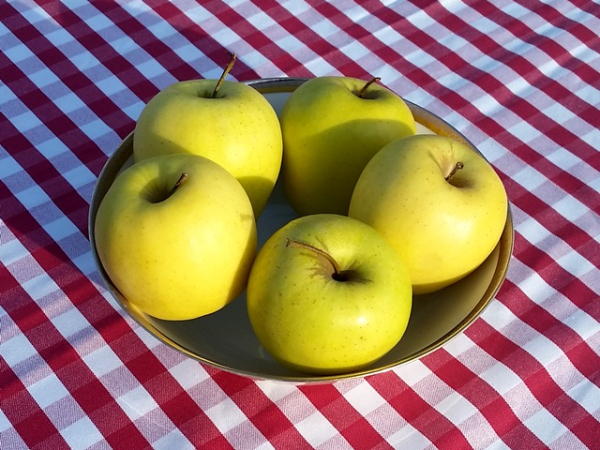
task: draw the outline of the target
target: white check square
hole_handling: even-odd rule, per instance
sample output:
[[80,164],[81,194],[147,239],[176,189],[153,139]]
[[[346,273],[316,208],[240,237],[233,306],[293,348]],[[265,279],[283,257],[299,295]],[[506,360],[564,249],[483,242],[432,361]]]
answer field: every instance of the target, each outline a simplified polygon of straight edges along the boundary
[[499,362],[478,376],[487,383],[502,396],[523,382],[511,369]]
[[54,373],[52,373],[33,384],[27,387],[28,391],[41,408],[44,408],[69,395],[68,391]]
[[187,358],[178,364],[170,368],[169,371],[182,387],[183,389],[188,390],[206,380],[210,377],[206,371],[202,368],[198,362],[190,358]]
[[[32,57],[33,53],[24,44],[20,43],[14,46],[7,48],[3,51],[5,56],[11,61],[15,64],[21,63],[25,60]],[[5,35],[3,35],[3,39],[5,39]]]
[[524,423],[544,444],[549,445],[556,440],[562,435],[570,431],[551,414],[545,409],[540,409],[540,410],[524,421]]
[[15,195],[23,205],[23,206],[29,210],[31,210],[38,206],[42,205],[50,200],[46,192],[41,189],[38,185],[34,185],[27,189],[21,191],[15,194]]
[[159,407],[154,399],[143,386],[139,386],[120,396],[117,400],[117,402],[129,418],[134,421],[147,414],[151,411]]
[[530,217],[522,223],[518,225],[518,230],[521,234],[526,239],[531,243],[535,245],[541,242],[551,236],[552,234],[536,220]]
[[102,120],[97,119],[88,123],[82,124],[80,128],[91,140],[96,142],[100,137],[104,136],[113,132]]
[[291,384],[285,384],[271,381],[267,380],[258,380],[256,383],[257,385],[272,402],[276,403],[290,395],[294,394],[298,392],[298,388]]
[[78,228],[67,218],[63,216],[60,218],[49,223],[43,225],[44,230],[57,242],[79,232]]
[[474,405],[461,395],[456,392],[453,392],[434,406],[440,413],[443,416],[455,425],[461,424],[469,418],[479,413],[478,410],[473,406]]
[[[18,364],[35,355],[37,355],[37,351],[25,336],[24,334],[19,334],[5,341],[0,344],[0,354],[5,360],[9,367],[14,367]],[[37,356],[40,360],[43,358]]]
[[552,363],[563,356],[562,350],[553,342],[545,336],[538,333],[534,338],[530,340],[523,345],[523,349],[528,352],[538,360],[542,366],[547,367]]
[[318,411],[317,411],[312,414],[300,422],[296,424],[296,428],[301,435],[306,439],[313,448],[316,448],[323,443],[336,436],[338,432],[328,420]]
[[32,129],[40,124],[38,117],[31,111],[27,110],[18,115],[14,116],[10,118],[12,123],[20,132],[24,133]]
[[68,338],[85,329],[90,327],[90,325],[83,315],[79,311],[78,309],[71,307],[65,312],[53,318],[52,319],[52,323],[65,338]]
[[64,114],[75,116],[75,114],[71,114],[75,111],[82,108],[86,108],[86,106],[76,94],[69,92],[58,98],[54,100],[55,105],[59,107]]
[[39,70],[34,71],[29,74],[29,78],[38,88],[43,89],[59,81],[59,80],[55,74],[46,67],[41,68],[40,66]]
[[585,379],[568,391],[568,395],[579,405],[582,407],[593,416],[599,417],[600,409],[600,388],[593,383],[592,381]]
[[69,446],[70,450],[84,450],[103,440],[103,436],[102,435],[93,423],[88,417],[84,417],[60,431],[61,434]]
[[420,450],[433,447],[431,441],[424,436],[416,429],[409,424],[406,424],[399,430],[388,438],[387,441],[393,448],[401,449]]
[[39,300],[59,290],[60,289],[54,280],[48,276],[47,272],[43,272],[43,273],[25,281],[22,281],[22,286],[25,291],[35,300]]
[[79,166],[74,168],[63,173],[63,177],[76,189],[78,189],[90,183],[95,183],[97,177],[90,171],[88,167],[84,165]]
[[246,416],[230,398],[226,398],[206,411],[207,416],[211,419],[222,434],[225,434],[242,423],[248,420]]
[[380,407],[386,404],[386,400],[381,397],[369,383],[363,382],[345,394],[345,398],[362,416],[366,416]]
[[[578,219],[585,215],[590,209],[584,205],[578,200],[575,198],[570,196],[566,196],[551,205],[552,207],[564,217],[570,221],[570,222],[577,223]],[[567,170],[564,167],[563,170]]]
[[179,429],[174,429],[167,434],[151,444],[154,450],[194,450],[195,448],[189,440],[183,435]]
[[596,277],[598,269],[589,261],[580,254],[574,251],[571,251],[557,259],[557,263],[566,270],[570,273],[576,277],[580,278],[589,273],[596,273]]
[[2,256],[1,261],[3,265],[7,267],[16,262],[20,261],[29,256],[29,253],[19,240],[14,237],[14,236],[0,219],[0,253]]
[[82,358],[87,365],[97,378],[101,378],[101,377],[123,365],[123,363],[120,359],[109,346],[104,346],[86,355]]

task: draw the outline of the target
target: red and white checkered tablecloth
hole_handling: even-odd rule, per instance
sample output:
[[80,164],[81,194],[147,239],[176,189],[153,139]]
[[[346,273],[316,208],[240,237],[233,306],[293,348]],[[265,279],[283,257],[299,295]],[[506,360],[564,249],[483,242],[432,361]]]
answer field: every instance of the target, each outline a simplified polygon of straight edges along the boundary
[[[185,449],[189,448],[282,449],[466,449],[600,449],[600,22],[599,0],[337,1],[143,1],[7,0],[0,2],[0,401],[0,445],[1,449]],[[230,50],[239,56],[230,78],[244,80],[269,77],[339,75],[359,77],[381,76],[383,83],[407,99],[439,115],[474,142],[501,174],[511,202],[515,226],[515,247],[507,278],[494,300],[466,332],[420,360],[377,375],[330,384],[301,386],[248,379],[200,364],[158,341],[126,315],[105,289],[91,255],[87,225],[89,205],[97,177],[108,158],[132,128],[144,104],[162,88],[180,79],[219,77]]]

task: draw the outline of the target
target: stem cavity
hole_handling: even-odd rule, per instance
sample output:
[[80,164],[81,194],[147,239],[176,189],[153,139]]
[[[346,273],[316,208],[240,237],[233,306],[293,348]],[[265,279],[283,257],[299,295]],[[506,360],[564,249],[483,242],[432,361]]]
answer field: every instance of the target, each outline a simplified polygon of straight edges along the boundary
[[157,204],[165,201],[169,199],[183,183],[185,183],[188,178],[188,174],[184,172],[180,176],[174,185],[169,189],[169,186],[165,186],[158,182],[152,183],[149,185],[145,191],[145,197],[150,203]]

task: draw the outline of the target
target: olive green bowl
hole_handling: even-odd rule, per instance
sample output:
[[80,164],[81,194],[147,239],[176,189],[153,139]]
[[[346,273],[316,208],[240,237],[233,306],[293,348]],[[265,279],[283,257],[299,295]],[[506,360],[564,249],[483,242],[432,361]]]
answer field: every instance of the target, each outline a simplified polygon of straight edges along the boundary
[[[294,372],[280,365],[269,356],[256,338],[247,315],[245,293],[223,309],[208,316],[188,321],[163,321],[146,315],[129,302],[118,290],[107,275],[98,257],[94,236],[94,222],[99,205],[110,186],[121,171],[132,164],[132,147],[133,135],[128,135],[106,163],[97,181],[89,211],[89,233],[93,258],[106,287],[115,299],[134,320],[155,338],[201,363],[243,376],[259,380],[274,380],[299,384],[324,383],[376,374],[414,361],[436,350],[461,333],[474,322],[495,296],[505,278],[512,252],[514,235],[510,210],[504,231],[496,248],[481,266],[465,278],[446,288],[428,295],[415,296],[409,325],[401,341],[383,358],[364,370],[340,375],[319,376]],[[273,233],[296,215],[285,199],[278,183],[258,222],[259,246]],[[264,95],[279,113],[289,94],[307,79],[301,78],[277,78],[247,82]],[[464,143],[478,151],[462,134],[435,115],[414,104],[407,102],[418,124],[418,133],[432,133],[451,137]]]

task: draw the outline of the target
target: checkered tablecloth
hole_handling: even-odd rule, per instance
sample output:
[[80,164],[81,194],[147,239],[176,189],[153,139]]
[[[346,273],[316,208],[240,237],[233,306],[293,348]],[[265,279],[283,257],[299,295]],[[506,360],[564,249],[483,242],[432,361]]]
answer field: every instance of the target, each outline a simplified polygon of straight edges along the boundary
[[[185,449],[189,448],[364,449],[567,449],[600,448],[600,6],[598,0],[340,1],[146,1],[0,0],[0,449]],[[180,79],[218,78],[232,51],[239,57],[229,77],[240,80],[288,76],[347,75],[366,79],[374,76],[402,96],[442,117],[475,143],[502,176],[511,202],[515,226],[515,247],[507,278],[494,300],[468,330],[421,360],[381,374],[329,384],[301,386],[248,379],[202,365],[161,343],[133,321],[109,295],[92,260],[87,225],[89,205],[97,177],[108,158],[132,128],[144,104],[162,88]]]

